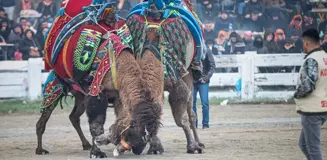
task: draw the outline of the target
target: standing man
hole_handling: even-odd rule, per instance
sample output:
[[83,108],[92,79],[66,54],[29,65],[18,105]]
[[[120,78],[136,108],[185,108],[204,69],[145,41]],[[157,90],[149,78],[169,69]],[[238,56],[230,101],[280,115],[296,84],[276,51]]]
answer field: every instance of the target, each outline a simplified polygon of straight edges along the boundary
[[194,82],[193,102],[193,109],[196,115],[196,127],[198,127],[197,108],[196,104],[197,100],[197,93],[199,92],[202,105],[202,113],[203,117],[202,124],[203,129],[208,128],[209,128],[209,85],[210,79],[215,71],[215,63],[214,58],[210,49],[207,49],[206,56],[202,59],[203,71],[201,78],[200,78]]
[[299,146],[304,154],[308,160],[322,160],[321,145],[321,127],[327,119],[327,53],[320,48],[319,37],[319,32],[315,29],[309,29],[303,33],[303,49],[306,54],[304,63],[301,68],[300,73],[299,83],[296,90],[294,96],[296,104],[296,110],[301,116],[302,131],[299,140]]
[[14,16],[15,7],[16,3],[16,0],[0,0],[0,6],[2,6],[7,14],[8,14],[8,19],[13,20]]

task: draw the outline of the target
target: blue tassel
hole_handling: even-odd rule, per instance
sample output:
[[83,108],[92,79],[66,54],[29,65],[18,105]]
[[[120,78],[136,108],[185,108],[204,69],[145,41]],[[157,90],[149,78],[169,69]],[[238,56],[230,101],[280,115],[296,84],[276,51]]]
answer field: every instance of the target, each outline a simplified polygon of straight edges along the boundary
[[51,70],[48,76],[46,81],[45,81],[42,91],[43,95],[44,93],[46,88],[49,82],[54,81],[55,77],[55,72],[52,70]]
[[65,8],[62,8],[57,12],[56,17],[63,16],[65,12]]
[[105,0],[93,0],[92,4],[94,5],[98,4],[102,4],[106,2]]

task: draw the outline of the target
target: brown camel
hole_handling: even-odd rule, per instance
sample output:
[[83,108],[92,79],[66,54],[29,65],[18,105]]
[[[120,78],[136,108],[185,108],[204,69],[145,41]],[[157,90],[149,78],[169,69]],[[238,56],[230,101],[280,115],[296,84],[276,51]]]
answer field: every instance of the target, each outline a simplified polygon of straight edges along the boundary
[[[71,122],[78,133],[81,139],[83,145],[83,149],[89,149],[90,145],[84,136],[80,128],[79,122],[79,118],[83,113],[86,108],[87,115],[89,119],[90,131],[93,138],[90,154],[90,158],[105,158],[106,154],[102,152],[94,142],[94,138],[104,133],[103,126],[105,122],[106,112],[108,106],[109,100],[115,105],[120,105],[130,108],[142,108],[142,106],[154,106],[145,96],[145,92],[142,86],[141,71],[130,49],[127,48],[122,50],[116,58],[116,75],[112,74],[112,69],[106,72],[101,85],[101,91],[98,96],[94,96],[84,95],[80,92],[72,93],[75,97],[75,105],[70,117]],[[36,150],[36,154],[43,154],[50,153],[42,148],[42,135],[44,132],[46,124],[53,110],[58,105],[58,101],[47,108],[45,108],[39,120],[36,125],[38,138],[38,147]],[[116,40],[111,38],[105,41],[112,41],[112,43],[122,43]],[[87,92],[89,86],[83,86]],[[119,88],[113,87],[115,86],[114,80]],[[132,146],[138,147],[137,144]],[[111,52],[106,54],[112,54]]]
[[[151,95],[155,102],[162,102],[162,89],[160,90],[161,86],[164,85],[164,90],[169,92],[168,100],[172,109],[173,116],[177,125],[178,126],[183,128],[187,141],[187,153],[202,153],[204,146],[204,144],[200,142],[196,127],[196,116],[192,109],[193,101],[193,77],[198,75],[193,70],[191,66],[195,52],[194,41],[191,33],[186,24],[179,18],[173,18],[165,20],[155,19],[134,15],[127,19],[126,23],[129,27],[133,38],[134,52],[140,59],[138,62],[142,71],[142,77],[148,84],[151,91]],[[147,154],[154,154],[163,152],[162,146],[158,137],[154,134],[150,139],[150,148]],[[160,73],[153,68],[161,68],[165,67],[166,74]],[[158,80],[165,79],[164,83]],[[150,67],[148,64],[156,64]],[[194,132],[192,137],[191,129]],[[147,25],[143,25],[146,20]],[[140,28],[135,29],[135,25]]]
[[[151,45],[147,45],[144,49],[142,59],[138,61],[142,71],[142,77],[145,83],[143,83],[144,88],[146,88],[148,92],[146,97],[150,98],[153,103],[137,108],[130,109],[126,107],[116,107],[115,112],[118,117],[115,124],[111,126],[107,135],[103,134],[96,138],[96,143],[99,145],[105,145],[111,142],[117,146],[114,152],[114,156],[118,156],[127,150],[132,149],[133,153],[137,154],[141,154],[146,145],[144,142],[150,142],[150,147],[147,154],[156,154],[164,152],[160,139],[157,135],[160,124],[160,117],[162,113],[163,97],[163,91],[166,90],[169,92],[169,102],[172,108],[172,111],[176,124],[184,130],[187,140],[187,153],[193,153],[196,151],[202,153],[204,146],[199,139],[195,124],[195,114],[192,109],[193,99],[192,95],[193,83],[193,75],[189,74],[178,80],[171,78],[164,81],[164,69],[161,61],[157,57],[160,53]],[[194,136],[192,136],[191,129],[192,129]],[[134,144],[140,144],[137,146]]]
[[[204,144],[200,141],[196,126],[196,119],[194,111],[192,110],[193,100],[193,77],[198,75],[193,69],[192,63],[195,51],[194,42],[192,35],[184,22],[178,18],[167,19],[167,21],[151,19],[147,16],[147,20],[143,17],[132,15],[126,22],[133,38],[134,52],[142,71],[142,78],[144,81],[144,88],[149,89],[149,96],[153,102],[162,107],[163,101],[163,90],[169,91],[169,102],[171,106],[173,115],[177,126],[182,127],[187,140],[187,153],[203,153]],[[158,127],[149,131],[147,127],[145,130],[149,133],[146,139],[151,144],[147,154],[155,154],[164,152],[160,139],[157,137]],[[123,127],[117,131],[113,125],[108,136],[99,136],[96,143],[105,144],[112,142],[116,144],[115,140],[120,138],[122,129],[128,128],[129,123],[117,125]],[[129,144],[120,143],[115,151],[114,155],[119,155],[130,148]],[[142,152],[145,146],[131,148],[133,151]],[[134,127],[141,132],[145,129],[141,127]],[[154,123],[148,119],[147,123]],[[129,114],[138,113],[136,112],[130,112]],[[149,117],[152,114],[147,113]],[[146,26],[145,21],[148,23]],[[164,68],[166,72],[164,74]],[[128,121],[134,121],[129,119]]]
[[162,75],[164,74],[164,69],[160,61],[152,61],[154,54],[146,54],[143,58],[147,63],[140,62],[144,68],[151,69],[153,72],[146,75],[142,75],[143,81],[142,85],[145,90],[146,98],[148,103],[144,105],[140,106],[134,105],[130,105],[130,107],[125,107],[121,105],[117,105],[115,108],[115,112],[117,116],[116,123],[111,126],[109,130],[109,134],[107,135],[104,134],[96,138],[97,145],[105,145],[111,143],[117,146],[116,147],[113,154],[117,156],[121,155],[124,151],[128,150],[132,150],[134,154],[141,154],[146,145],[146,143],[150,140],[151,146],[149,153],[161,153],[164,151],[161,145],[160,140],[157,136],[158,131],[161,125],[160,120],[162,113],[163,101],[164,79]]

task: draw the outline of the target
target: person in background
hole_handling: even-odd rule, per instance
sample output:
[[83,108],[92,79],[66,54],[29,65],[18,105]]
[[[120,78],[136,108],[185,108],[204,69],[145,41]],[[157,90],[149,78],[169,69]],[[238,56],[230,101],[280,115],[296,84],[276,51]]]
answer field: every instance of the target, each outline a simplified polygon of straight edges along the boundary
[[300,0],[300,2],[301,8],[303,13],[306,13],[311,12],[311,11],[313,7],[313,5],[310,1],[306,0]]
[[204,34],[205,40],[213,40],[215,39],[217,34],[214,29],[214,22],[212,21],[207,21],[204,25]]
[[244,54],[245,46],[245,45],[241,38],[236,32],[232,32],[230,35],[229,41],[226,46],[225,48],[225,52],[223,53],[228,54]]
[[253,33],[250,31],[245,31],[243,35],[243,41],[246,46],[252,45],[253,43]]
[[[202,127],[203,129],[208,128],[209,128],[209,87],[210,79],[215,71],[215,63],[214,58],[212,54],[208,48],[208,51],[202,61],[203,67],[203,74],[201,78],[197,81],[194,82],[193,102],[193,109],[197,117],[197,105],[196,106],[197,98],[197,93],[199,92],[202,105],[202,116],[203,114]],[[197,118],[196,119],[196,127],[198,127],[198,118]]]
[[250,18],[246,19],[244,22],[243,29],[245,30],[249,30],[255,32],[263,32],[265,19],[264,18],[260,12],[256,10],[253,10],[250,15]]
[[32,0],[20,0],[21,4],[20,7],[22,8],[19,10],[30,10],[34,9]]
[[303,48],[305,55],[304,62],[300,70],[299,81],[294,94],[296,105],[296,110],[301,116],[301,121],[302,129],[300,135],[299,142],[299,146],[306,158],[310,160],[322,160],[321,141],[321,129],[322,125],[326,122],[327,118],[327,90],[326,92],[327,84],[327,67],[326,63],[327,55],[325,51],[320,48],[320,40],[318,31],[315,29],[309,29],[302,34],[303,44]]
[[24,10],[34,10],[34,6],[32,0],[18,0],[18,5],[16,5],[15,14],[15,19],[14,17],[15,23],[18,17],[19,19],[20,12]]
[[264,0],[264,3],[266,7],[272,6],[277,7],[284,7],[286,5],[284,1],[285,0]]
[[0,23],[5,19],[9,19],[6,17],[6,13],[4,9],[0,6]]
[[5,40],[7,43],[9,35],[11,31],[11,28],[9,26],[9,20],[7,19],[3,19],[5,20],[2,20],[1,25],[0,34]]
[[216,19],[215,28],[216,29],[214,29],[216,33],[220,32],[222,30],[227,31],[225,32],[230,31],[231,31],[235,29],[234,19],[233,17],[229,17],[228,13],[224,10],[220,12],[219,16],[220,17]]
[[235,11],[235,7],[236,3],[237,0],[218,0],[219,2],[219,6],[220,10],[233,11]]
[[290,32],[296,32],[298,36],[299,34],[299,37],[302,33],[302,24],[303,22],[302,17],[299,13],[298,15],[295,15],[292,20],[289,26],[286,30],[286,35],[288,35],[289,37]]
[[26,25],[28,21],[25,17],[21,17],[19,21],[19,25],[23,26]]
[[40,46],[40,49],[43,53],[45,42],[45,38],[44,38],[49,29],[47,28],[42,28],[42,29],[39,33],[39,30],[36,35],[36,38]]
[[253,44],[245,47],[245,51],[256,51],[258,55],[259,54],[267,54],[268,52],[267,46],[266,48],[263,44],[263,39],[260,35],[256,35],[254,39]]
[[2,6],[7,14],[9,16],[7,16],[9,20],[13,20],[14,16],[15,7],[16,3],[16,0],[0,0],[0,6]]
[[[26,33],[26,31],[31,29],[31,23],[29,22],[27,22],[22,25],[24,33],[25,31]],[[35,30],[32,30],[34,34],[37,33],[33,31]]]
[[218,9],[218,0],[200,0],[201,4],[200,8],[201,12],[199,12],[199,15],[198,15],[201,20],[204,21],[210,20],[214,20],[218,14],[219,10]]
[[322,44],[321,43],[321,47],[326,53],[327,51],[327,34],[325,33],[323,37]]
[[289,38],[290,38],[292,42],[291,42],[294,46],[294,53],[301,53],[302,51],[302,47],[303,43],[302,45],[302,40],[298,34],[296,33],[298,32],[291,32],[289,36]]
[[221,31],[218,33],[218,37],[216,38],[214,48],[218,49],[217,50],[217,54],[216,52],[213,52],[214,55],[220,55],[224,54],[225,50],[225,48],[228,42],[227,39],[228,33],[222,30],[223,31]]
[[288,23],[287,20],[287,11],[284,9],[276,7],[271,7],[271,6],[265,9],[266,20],[265,18],[265,24],[264,26],[266,30],[269,29],[271,29],[274,33],[278,28],[284,29],[286,28]]
[[54,4],[52,0],[42,0],[42,2],[40,2],[37,8],[37,11],[42,14],[42,17],[40,18],[40,22],[44,22],[45,21],[49,23],[52,23],[57,11],[56,5]]
[[273,32],[270,30],[266,30],[264,34],[264,46],[267,47],[268,51],[268,53],[279,53],[279,48],[278,44],[274,41],[275,36]]
[[207,39],[206,44],[208,48],[211,52],[213,55],[218,55],[218,49],[216,45],[215,45],[213,40],[208,40]]
[[304,15],[303,20],[303,27],[302,25],[303,31],[305,31],[311,28],[316,29],[317,29],[318,25],[316,21],[315,19],[314,21],[314,17],[310,14],[308,13]]
[[281,53],[301,53],[297,51],[295,45],[295,44],[292,39],[288,38],[286,38],[283,42],[283,47],[281,49]]
[[279,52],[282,53],[283,51],[284,46],[285,42],[284,42],[286,38],[286,37],[283,30],[281,29],[277,29],[275,33],[274,41],[278,44]]
[[[14,48],[12,48],[9,52],[9,53],[13,53],[18,50],[19,44],[20,42],[23,38],[23,30],[21,26],[17,25],[15,25],[8,38],[8,43],[13,44],[14,44]],[[10,56],[10,59],[14,58],[13,57],[12,55],[8,55]]]
[[258,16],[262,16],[264,12],[264,8],[260,1],[258,0],[249,0],[249,2],[245,5],[243,13],[245,19],[250,19],[251,17],[251,15],[253,12],[254,11],[258,12]]
[[41,57],[41,52],[40,47],[36,39],[35,40],[34,32],[31,30],[26,30],[24,33],[24,37],[22,41],[19,44],[19,51],[22,52],[23,56],[23,60],[28,60],[28,58],[39,57]]

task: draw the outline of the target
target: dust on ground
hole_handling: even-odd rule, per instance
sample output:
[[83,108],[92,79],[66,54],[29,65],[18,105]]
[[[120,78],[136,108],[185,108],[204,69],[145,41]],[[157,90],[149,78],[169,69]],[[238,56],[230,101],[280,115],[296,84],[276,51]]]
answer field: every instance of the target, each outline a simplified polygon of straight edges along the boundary
[[[186,140],[183,132],[181,128],[176,127],[169,107],[164,108],[163,123],[159,136],[162,142],[165,151],[163,155],[146,155],[146,149],[142,155],[138,156],[128,153],[118,158],[113,158],[112,154],[113,146],[109,145],[101,148],[107,155],[109,159],[154,159],[171,160],[175,159],[202,160],[208,159],[221,160],[300,160],[305,159],[297,145],[297,143],[301,127],[299,115],[295,114],[295,105],[230,105],[226,106],[210,106],[210,129],[199,129],[200,138],[206,147],[204,154],[186,154]],[[25,160],[42,160],[46,159],[65,160],[89,159],[89,151],[83,151],[78,135],[70,123],[68,116],[69,113],[56,109],[49,121],[43,139],[43,143],[44,149],[50,151],[50,155],[35,155],[35,149],[37,145],[35,129],[35,124],[40,114],[28,115],[17,114],[0,116],[0,159]],[[88,140],[92,140],[88,128],[87,118],[84,114],[81,119],[82,128]],[[327,129],[325,126],[322,132],[323,138],[322,146],[324,157],[327,160]],[[110,124],[112,124],[115,118],[112,109],[108,109],[106,125],[106,130]],[[201,124],[201,112],[199,112],[199,124]],[[202,111],[199,105],[198,111]]]

